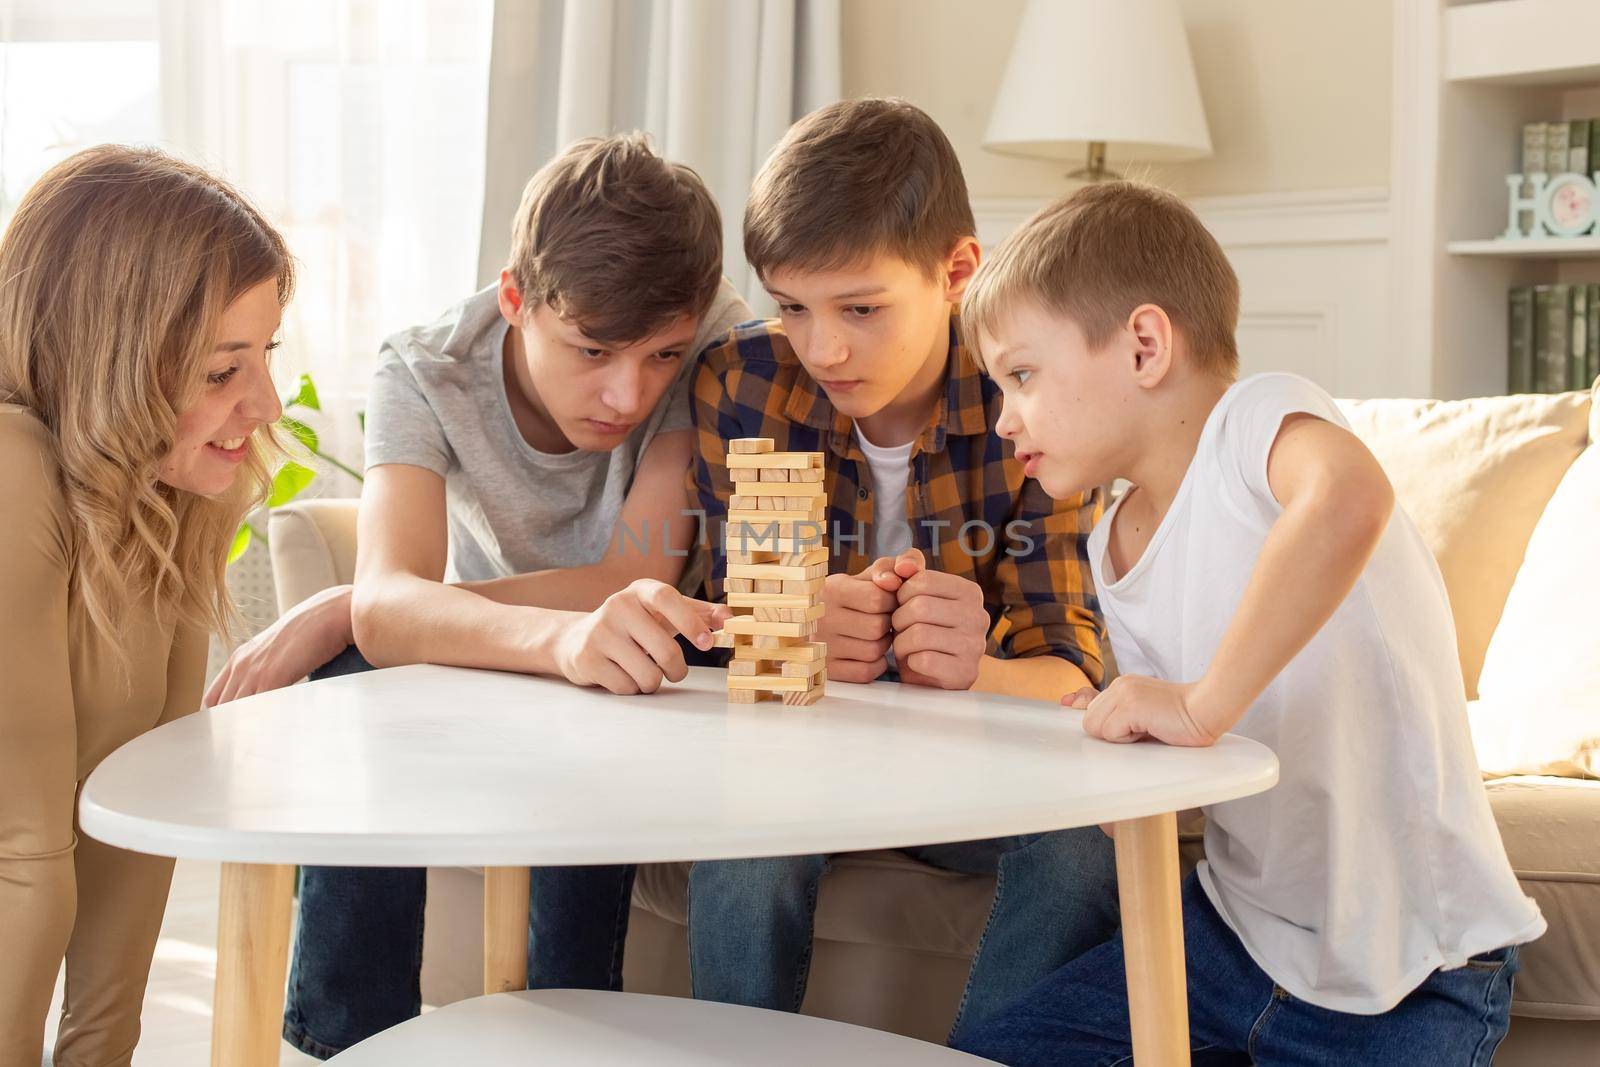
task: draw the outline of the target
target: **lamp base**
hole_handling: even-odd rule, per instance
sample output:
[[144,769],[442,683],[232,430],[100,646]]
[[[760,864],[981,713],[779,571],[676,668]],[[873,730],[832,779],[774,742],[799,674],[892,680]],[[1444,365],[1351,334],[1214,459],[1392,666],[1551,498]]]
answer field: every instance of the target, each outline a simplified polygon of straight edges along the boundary
[[1069,173],[1068,178],[1090,183],[1121,178],[1123,176],[1106,167],[1106,142],[1093,141],[1088,144],[1086,167]]

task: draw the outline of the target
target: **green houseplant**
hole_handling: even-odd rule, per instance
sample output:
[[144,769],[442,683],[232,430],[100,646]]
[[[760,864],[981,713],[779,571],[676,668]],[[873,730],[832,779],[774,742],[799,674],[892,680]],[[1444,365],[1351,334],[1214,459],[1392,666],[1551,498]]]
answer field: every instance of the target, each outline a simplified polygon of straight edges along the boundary
[[[301,445],[310,456],[353,477],[359,482],[364,481],[362,474],[321,449],[319,437],[315,429],[289,413],[297,410],[321,412],[320,402],[314,381],[309,374],[301,374],[293,391],[282,398],[283,415],[276,425]],[[281,506],[294,499],[318,477],[315,469],[290,459],[275,472],[266,504],[269,508]],[[265,540],[265,535],[247,519],[238,529],[229,551],[227,562],[231,565],[245,553],[255,539]],[[357,418],[364,433],[364,412],[357,411]]]

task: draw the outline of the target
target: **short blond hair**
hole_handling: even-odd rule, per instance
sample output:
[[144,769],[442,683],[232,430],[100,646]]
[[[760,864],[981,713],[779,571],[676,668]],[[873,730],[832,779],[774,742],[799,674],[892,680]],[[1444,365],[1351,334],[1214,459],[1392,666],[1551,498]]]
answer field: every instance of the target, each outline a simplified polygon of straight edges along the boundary
[[1105,345],[1137,306],[1148,303],[1161,307],[1187,341],[1193,365],[1204,372],[1232,377],[1239,367],[1235,337],[1240,299],[1239,281],[1215,239],[1188,206],[1167,191],[1129,180],[1091,184],[1041,210],[998,246],[969,284],[960,309],[964,342],[983,367],[978,338],[1019,302],[1029,301],[1078,323],[1091,349]]

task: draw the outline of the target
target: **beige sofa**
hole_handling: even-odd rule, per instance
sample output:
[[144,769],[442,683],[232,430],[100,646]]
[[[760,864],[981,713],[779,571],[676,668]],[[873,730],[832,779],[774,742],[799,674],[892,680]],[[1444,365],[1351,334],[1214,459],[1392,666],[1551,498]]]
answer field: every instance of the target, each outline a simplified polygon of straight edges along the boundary
[[[1550,397],[1493,398],[1461,402],[1365,401],[1345,405],[1352,423],[1385,465],[1403,504],[1435,551],[1451,595],[1469,698],[1476,698],[1480,671],[1537,521],[1576,456],[1597,436],[1591,396],[1576,393]],[[943,1039],[988,909],[992,880],[941,872],[887,852],[840,860],[822,888],[816,919],[817,943],[805,1011],[933,1040]],[[1490,780],[1486,786],[1511,860],[1527,892],[1538,901],[1550,923],[1549,933],[1525,950],[1516,989],[1513,1027],[1497,1063],[1551,1065],[1600,1063],[1600,780],[1521,774]],[[280,604],[284,609],[328,584],[350,581],[354,554],[354,501],[306,501],[275,510],[269,536]],[[480,980],[481,879],[475,871],[448,868],[430,873],[423,995],[436,1005],[478,993]],[[686,865],[664,865],[642,869],[636,890],[624,978],[632,990],[687,995],[688,977],[684,930]],[[1200,855],[1199,834],[1191,826],[1183,845],[1187,865]],[[1581,713],[1590,724],[1600,719],[1600,697],[1591,690]],[[1591,620],[1600,588],[1572,592],[1588,601],[1582,618]],[[1589,549],[1600,553],[1600,534]]]

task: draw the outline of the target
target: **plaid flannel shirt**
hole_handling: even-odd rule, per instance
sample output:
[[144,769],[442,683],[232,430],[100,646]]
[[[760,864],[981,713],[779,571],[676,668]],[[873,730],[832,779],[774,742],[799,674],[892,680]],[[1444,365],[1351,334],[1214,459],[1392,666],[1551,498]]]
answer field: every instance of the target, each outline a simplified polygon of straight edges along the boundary
[[[961,347],[956,314],[951,312],[949,374],[931,421],[913,444],[906,507],[914,544],[922,550],[931,568],[965,577],[981,587],[991,626],[987,652],[1005,658],[1055,654],[1078,665],[1097,686],[1102,680],[1101,642],[1103,627],[1087,557],[1087,538],[1102,509],[1099,490],[1055,502],[1035,480],[1025,477],[1010,445],[990,431],[1001,415],[1002,393]],[[701,546],[710,548],[706,598],[721,601],[726,567],[723,534],[732,487],[725,462],[728,441],[737,438],[772,438],[778,451],[823,452],[831,573],[857,573],[871,562],[873,507],[870,473],[850,418],[838,412],[801,365],[777,320],[740,325],[723,343],[707,351],[695,373],[692,403],[697,445],[689,486],[704,514]]]

